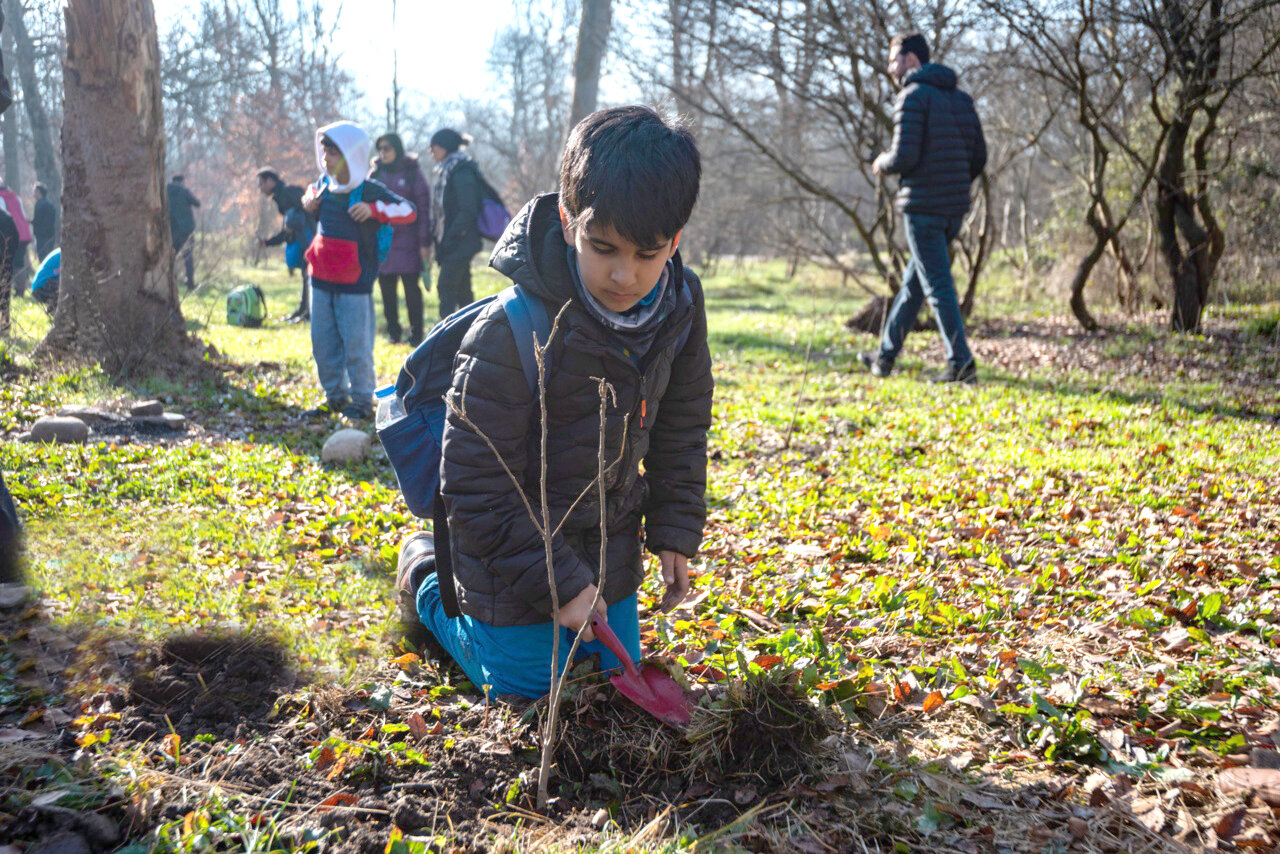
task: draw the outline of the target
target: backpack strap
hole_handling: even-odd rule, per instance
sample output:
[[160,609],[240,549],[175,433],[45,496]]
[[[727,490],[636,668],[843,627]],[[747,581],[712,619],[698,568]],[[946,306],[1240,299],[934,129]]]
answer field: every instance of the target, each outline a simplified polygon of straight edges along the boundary
[[[507,315],[527,383],[536,398],[538,391],[537,363],[534,348],[534,335],[541,347],[550,339],[550,321],[545,304],[517,283],[503,291],[497,296]],[[546,369],[550,372],[549,362]]]

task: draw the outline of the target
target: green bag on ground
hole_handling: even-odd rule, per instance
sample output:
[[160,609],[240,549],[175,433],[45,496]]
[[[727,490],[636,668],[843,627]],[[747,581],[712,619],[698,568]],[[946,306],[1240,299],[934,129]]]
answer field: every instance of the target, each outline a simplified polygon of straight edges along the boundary
[[227,295],[227,322],[232,325],[254,328],[261,326],[267,315],[265,296],[257,284],[245,284],[234,289]]

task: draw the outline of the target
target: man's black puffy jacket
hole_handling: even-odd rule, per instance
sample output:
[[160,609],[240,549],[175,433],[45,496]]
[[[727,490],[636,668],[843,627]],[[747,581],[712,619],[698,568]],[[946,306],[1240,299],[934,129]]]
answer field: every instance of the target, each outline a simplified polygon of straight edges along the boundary
[[981,125],[971,97],[957,88],[957,74],[945,65],[929,63],[908,73],[895,104],[893,141],[881,171],[901,176],[895,203],[898,210],[909,213],[954,216],[966,214],[970,205],[970,185],[985,169],[987,153]]
[[[654,553],[669,549],[692,557],[700,546],[705,518],[706,436],[709,428],[713,385],[702,292],[698,280],[675,259],[673,282],[683,282],[646,356],[636,366],[575,296],[554,194],[535,198],[517,215],[494,250],[490,265],[546,302],[551,317],[569,302],[552,342],[551,369],[546,385],[548,494],[553,529],[569,513],[554,541],[553,554],[559,601],[564,604],[597,579],[600,513],[595,486],[587,489],[596,475],[599,403],[596,377],[606,377],[618,394],[606,417],[606,462],[622,459],[606,476],[607,559],[603,598],[611,605],[635,592],[643,579],[642,545]],[[443,437],[442,491],[449,518],[455,584],[462,612],[492,625],[522,625],[550,620],[551,602],[543,544],[511,482],[485,441],[452,412]],[[455,360],[451,396],[486,434],[521,482],[533,508],[538,509],[537,407],[522,368],[506,313],[496,301],[474,321]],[[675,349],[687,328],[687,340],[678,353]]]

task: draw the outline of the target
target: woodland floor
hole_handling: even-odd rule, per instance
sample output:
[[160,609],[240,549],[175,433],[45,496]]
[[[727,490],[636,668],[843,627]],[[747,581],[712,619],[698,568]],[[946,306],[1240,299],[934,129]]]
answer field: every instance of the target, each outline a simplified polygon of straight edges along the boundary
[[[233,329],[220,322],[222,296],[237,279],[264,283],[274,318],[291,308],[293,283],[260,267],[225,271],[183,305],[193,330],[218,348],[222,383],[112,386],[93,368],[33,367],[25,357],[47,325],[37,307],[18,301],[14,338],[0,354],[0,463],[28,526],[31,599],[0,608],[0,851],[527,851],[1077,851],[1276,850],[1280,835],[1280,655],[1280,358],[1275,305],[1211,314],[1203,336],[1171,336],[1156,317],[1110,318],[1105,332],[1088,336],[1051,309],[984,299],[971,326],[981,385],[937,388],[926,381],[941,360],[935,333],[913,334],[897,375],[882,382],[857,369],[855,352],[873,343],[840,327],[859,298],[816,272],[788,281],[774,265],[722,269],[706,279],[717,392],[711,448],[710,520],[691,599],[673,616],[653,612],[659,585],[641,591],[643,643],[701,697],[692,728],[681,734],[643,717],[588,666],[573,678],[547,813],[533,802],[542,707],[490,702],[455,670],[397,636],[392,591],[397,542],[414,527],[383,456],[349,468],[321,465],[318,449],[340,420],[312,422],[301,415],[317,398],[304,326]],[[74,402],[114,409],[156,395],[191,422],[178,436],[101,431],[82,447],[12,442],[37,417]],[[390,381],[408,349],[378,344],[379,377]],[[64,849],[39,848],[60,833]]]

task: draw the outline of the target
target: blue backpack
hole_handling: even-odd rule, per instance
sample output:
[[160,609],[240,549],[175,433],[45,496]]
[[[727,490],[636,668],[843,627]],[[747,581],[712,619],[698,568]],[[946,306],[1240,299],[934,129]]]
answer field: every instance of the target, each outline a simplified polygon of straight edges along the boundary
[[532,392],[537,396],[537,369],[534,351],[534,334],[543,345],[550,337],[550,321],[545,304],[519,285],[513,285],[496,295],[472,303],[458,310],[437,324],[406,360],[397,378],[396,393],[404,405],[406,416],[378,431],[379,438],[394,469],[400,489],[411,512],[421,518],[433,518],[439,492],[443,434],[447,412],[444,397],[452,385],[454,359],[467,332],[476,318],[495,300],[501,303],[508,317],[523,370]]
[[[376,237],[378,258],[379,264],[385,262],[390,250],[394,234],[393,226],[386,224],[379,224]],[[364,181],[349,193],[348,208],[361,203],[363,190],[368,182]]]

